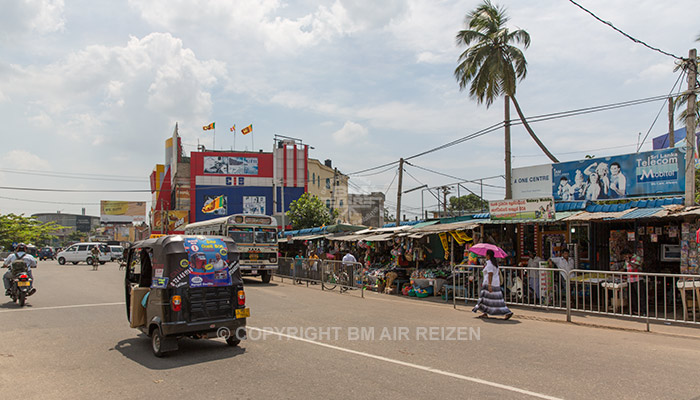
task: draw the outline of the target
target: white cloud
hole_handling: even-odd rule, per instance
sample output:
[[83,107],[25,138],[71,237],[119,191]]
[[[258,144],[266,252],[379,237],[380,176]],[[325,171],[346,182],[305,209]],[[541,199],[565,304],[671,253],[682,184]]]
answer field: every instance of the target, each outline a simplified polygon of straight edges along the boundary
[[11,40],[16,37],[33,33],[46,34],[59,31],[63,31],[65,26],[64,7],[64,0],[11,0],[3,2],[2,11],[0,14],[0,42],[4,40]]
[[355,122],[350,121],[346,121],[342,128],[332,134],[333,139],[339,144],[349,144],[351,143],[358,144],[362,143],[368,134],[368,129],[365,127]]
[[21,169],[43,171],[50,171],[50,165],[48,161],[26,150],[13,150],[6,153],[0,157],[0,165],[6,168],[17,169]]

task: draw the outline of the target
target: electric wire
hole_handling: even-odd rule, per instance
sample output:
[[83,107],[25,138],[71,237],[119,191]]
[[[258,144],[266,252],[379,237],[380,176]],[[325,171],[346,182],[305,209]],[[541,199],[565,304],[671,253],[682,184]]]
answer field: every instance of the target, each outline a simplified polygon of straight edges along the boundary
[[659,111],[653,121],[642,141],[637,147],[637,148],[636,152],[640,152],[639,151],[645,142],[664,108],[664,105],[668,103],[670,95],[674,90],[676,86],[685,74],[684,70],[679,76],[670,91],[669,96],[666,97],[666,102],[660,107]]
[[[443,173],[430,169],[423,167],[417,165],[412,163],[406,163],[409,165],[419,169],[425,170],[425,171],[451,178],[460,180],[460,183],[470,183],[482,185],[486,187],[489,187],[501,189],[505,189],[505,187],[496,185],[482,183],[480,180],[469,180]],[[493,179],[503,177],[503,175],[495,175],[497,176],[486,177],[480,179]]]
[[391,187],[391,186],[395,180],[398,175],[398,171],[397,169],[396,173],[393,178],[384,192],[385,197],[387,193]]
[[600,18],[595,14],[582,6],[573,0],[568,0],[582,10],[589,14],[597,20],[610,27],[621,34],[634,42],[642,45],[652,50],[660,53],[664,55],[672,57],[679,60],[684,60],[684,59],[673,54],[660,49],[649,45],[643,41],[635,38],[616,27],[609,21],[605,21]]
[[[16,198],[0,196],[0,199],[19,201],[37,203],[68,205],[93,206],[98,206],[102,204],[100,203],[78,202],[62,202],[54,201],[36,200]],[[152,201],[150,200],[145,201],[145,203],[152,203]]]
[[[567,152],[559,152],[556,154],[561,155],[577,154],[584,153],[588,153],[597,151],[622,148],[631,147],[635,147],[638,145],[635,143],[633,144],[629,144],[617,146],[611,146],[600,148],[583,150]],[[516,155],[518,156],[513,155],[512,158],[517,158],[538,157],[542,157],[544,154],[529,154],[527,155]]]

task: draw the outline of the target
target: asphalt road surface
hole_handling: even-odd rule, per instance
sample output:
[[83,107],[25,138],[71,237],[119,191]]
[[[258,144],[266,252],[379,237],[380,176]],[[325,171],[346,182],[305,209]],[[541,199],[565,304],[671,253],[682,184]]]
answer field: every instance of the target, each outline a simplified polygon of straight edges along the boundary
[[0,302],[0,399],[106,399],[271,398],[412,399],[503,398],[632,399],[700,399],[700,340],[659,334],[595,328],[528,319],[481,320],[466,309],[456,310],[449,306],[374,294],[362,298],[355,292],[321,291],[319,287],[292,286],[288,281],[263,284],[257,279],[246,279],[247,302],[251,310],[248,339],[237,348],[227,347],[223,340],[180,340],[180,350],[161,359],[152,356],[149,339],[127,325],[123,296],[123,273],[115,262],[102,265],[97,272],[85,264],[60,266],[52,261],[43,261],[34,272],[38,291],[22,310],[6,298]]

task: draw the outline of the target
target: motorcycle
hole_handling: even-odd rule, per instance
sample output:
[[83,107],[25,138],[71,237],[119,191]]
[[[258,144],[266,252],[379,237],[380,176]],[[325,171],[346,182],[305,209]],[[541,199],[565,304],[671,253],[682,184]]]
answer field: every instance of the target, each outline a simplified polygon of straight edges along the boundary
[[22,272],[15,276],[11,279],[10,296],[13,302],[18,302],[21,308],[25,305],[26,298],[32,293],[32,280],[26,272]]

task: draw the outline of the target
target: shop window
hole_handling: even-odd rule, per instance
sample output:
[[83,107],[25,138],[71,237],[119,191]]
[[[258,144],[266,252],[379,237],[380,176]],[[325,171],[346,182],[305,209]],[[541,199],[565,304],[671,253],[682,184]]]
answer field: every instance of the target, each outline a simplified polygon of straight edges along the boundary
[[589,225],[580,224],[582,225],[571,225],[570,243],[577,245],[577,248],[579,260],[590,260],[590,229]]

